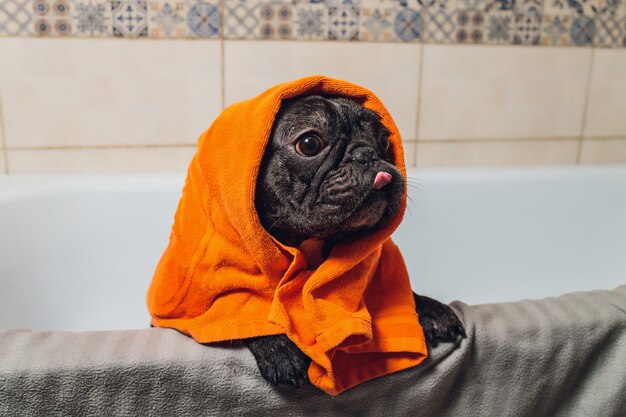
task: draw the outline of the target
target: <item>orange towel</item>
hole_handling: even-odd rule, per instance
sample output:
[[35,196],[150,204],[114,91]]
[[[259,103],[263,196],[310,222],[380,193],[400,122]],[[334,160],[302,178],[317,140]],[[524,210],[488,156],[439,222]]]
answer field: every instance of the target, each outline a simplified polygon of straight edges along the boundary
[[418,321],[406,268],[399,250],[389,237],[401,221],[406,203],[387,227],[356,241],[344,241],[333,248],[328,258],[316,270],[309,270],[304,256],[297,248],[284,246],[270,236],[261,225],[254,203],[255,185],[261,161],[281,100],[309,94],[336,95],[352,98],[377,113],[391,134],[389,151],[401,173],[405,173],[403,154],[399,132],[387,110],[373,93],[357,85],[321,76],[313,76],[275,86],[254,98],[228,106],[199,140],[197,152],[191,162],[167,249],[161,259],[148,292],[147,301],[153,325],[176,329],[203,343],[285,333],[312,360],[308,373],[310,382],[332,396],[365,381],[416,365],[428,355],[424,335]]

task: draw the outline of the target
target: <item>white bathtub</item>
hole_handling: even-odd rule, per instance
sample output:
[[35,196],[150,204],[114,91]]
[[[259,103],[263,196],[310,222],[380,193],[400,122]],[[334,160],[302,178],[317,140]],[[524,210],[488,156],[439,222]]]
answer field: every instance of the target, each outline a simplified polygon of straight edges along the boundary
[[[446,301],[457,299],[470,303],[495,302],[549,296],[571,291],[613,287],[626,283],[626,166],[432,171],[413,170],[408,174],[420,187],[409,189],[413,202],[395,238],[402,249],[415,291]],[[23,327],[35,329],[73,330],[138,328],[148,326],[148,317],[145,306],[145,292],[156,264],[167,242],[172,220],[184,178],[180,176],[54,177],[0,177],[0,329]]]

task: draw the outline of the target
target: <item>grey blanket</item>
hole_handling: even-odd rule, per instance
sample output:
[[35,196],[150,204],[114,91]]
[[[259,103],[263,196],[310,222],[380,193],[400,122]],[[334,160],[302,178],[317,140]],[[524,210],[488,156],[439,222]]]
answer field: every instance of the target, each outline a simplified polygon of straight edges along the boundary
[[270,416],[533,416],[626,416],[626,285],[612,291],[596,291],[534,301],[470,306],[456,301],[453,306],[466,325],[468,337],[459,346],[443,345],[433,350],[429,359],[415,368],[370,381],[333,398],[310,386],[298,389],[272,387],[261,378],[251,353],[240,346],[203,346],[172,330],[156,329],[108,332],[34,332],[19,330],[0,332],[0,416],[73,415]]

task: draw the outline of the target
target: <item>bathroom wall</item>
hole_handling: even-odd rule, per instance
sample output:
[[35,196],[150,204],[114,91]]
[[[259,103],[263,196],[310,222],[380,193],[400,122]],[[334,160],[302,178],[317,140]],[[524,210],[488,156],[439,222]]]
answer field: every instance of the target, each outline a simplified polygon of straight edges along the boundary
[[409,165],[432,166],[626,163],[626,2],[622,0],[262,0],[156,0],[0,0],[0,170],[12,173],[141,172],[182,172],[193,154],[196,139],[226,105],[256,94],[274,84],[306,75],[320,73],[356,82],[373,90],[386,103],[402,132]]

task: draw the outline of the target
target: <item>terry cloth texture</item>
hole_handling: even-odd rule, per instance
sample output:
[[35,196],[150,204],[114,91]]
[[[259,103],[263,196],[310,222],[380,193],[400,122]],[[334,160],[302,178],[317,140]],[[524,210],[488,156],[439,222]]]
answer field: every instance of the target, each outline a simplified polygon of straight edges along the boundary
[[194,338],[197,342],[206,343],[285,333],[312,361],[307,374],[312,383],[329,394],[335,395],[364,381],[417,365],[428,355],[423,333],[418,321],[406,268],[399,250],[389,237],[402,220],[406,203],[404,197],[400,212],[386,227],[358,240],[344,241],[333,248],[328,258],[315,270],[307,269],[306,257],[296,248],[284,246],[271,237],[261,225],[254,203],[255,186],[263,154],[282,100],[304,95],[318,94],[349,97],[377,113],[385,127],[391,132],[389,152],[399,170],[405,175],[404,159],[399,132],[387,110],[372,92],[353,84],[321,76],[313,76],[275,86],[257,97],[229,106],[200,137],[196,154],[191,162],[168,246],[156,270],[147,298],[153,325],[176,329]]
[[113,332],[34,332],[19,330],[0,332],[0,416],[230,416],[273,417],[277,416],[498,417],[626,417],[626,285],[611,291],[593,291],[534,301],[470,306],[456,302],[452,306],[465,323],[468,337],[457,347],[447,344],[436,347],[420,366],[367,382],[333,398],[312,387],[274,387],[261,377],[252,354],[244,347],[204,346],[172,330],[154,329]]

